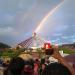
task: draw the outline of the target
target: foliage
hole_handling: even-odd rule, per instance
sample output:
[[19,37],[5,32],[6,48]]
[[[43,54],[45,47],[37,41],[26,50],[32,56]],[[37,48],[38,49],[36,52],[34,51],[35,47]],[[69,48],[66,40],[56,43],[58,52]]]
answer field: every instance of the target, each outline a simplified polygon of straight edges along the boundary
[[38,48],[37,51],[38,53],[40,58],[42,58],[45,54],[41,51],[43,50]]
[[2,52],[0,52],[0,57],[7,57],[11,58],[16,57],[22,52],[25,51],[20,49],[15,51],[12,49],[8,49]]

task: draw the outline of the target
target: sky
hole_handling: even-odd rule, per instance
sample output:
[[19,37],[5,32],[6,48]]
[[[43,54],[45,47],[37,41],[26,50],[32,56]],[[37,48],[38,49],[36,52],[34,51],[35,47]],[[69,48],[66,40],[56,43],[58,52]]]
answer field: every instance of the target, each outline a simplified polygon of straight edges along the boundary
[[[18,43],[32,36],[32,35],[35,30],[39,25],[45,16],[53,9],[58,5],[60,4],[62,0],[0,0],[0,42],[6,43],[7,44],[13,46],[17,45]],[[37,35],[38,35],[51,42],[52,43],[56,43],[60,44],[65,43],[71,43],[75,42],[75,7],[74,9],[75,5],[75,0],[63,0],[62,4],[48,17],[46,21],[37,33]]]

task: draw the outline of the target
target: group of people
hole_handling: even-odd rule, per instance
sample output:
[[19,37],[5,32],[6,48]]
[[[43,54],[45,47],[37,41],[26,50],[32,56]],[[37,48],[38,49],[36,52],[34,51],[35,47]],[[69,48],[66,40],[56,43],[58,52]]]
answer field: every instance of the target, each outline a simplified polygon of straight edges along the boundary
[[[45,58],[39,59],[41,60],[37,59],[33,60],[34,59],[25,60],[20,57],[16,57],[11,59],[7,68],[5,69],[4,74],[5,75],[75,75],[75,74],[74,70],[71,65],[69,65],[67,61],[61,56],[59,52],[56,48],[52,48],[53,52],[51,55]],[[58,60],[58,62],[51,62],[49,61],[49,57],[52,57]]]

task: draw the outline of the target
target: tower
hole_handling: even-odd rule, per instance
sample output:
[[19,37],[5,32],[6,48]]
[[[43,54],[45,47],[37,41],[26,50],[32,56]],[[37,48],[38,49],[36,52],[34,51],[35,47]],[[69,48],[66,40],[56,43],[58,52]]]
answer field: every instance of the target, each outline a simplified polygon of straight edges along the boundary
[[45,40],[34,32],[32,35],[32,36],[18,44],[20,46],[23,48],[30,48],[34,47],[35,48],[39,48],[43,47],[45,42],[47,41]]

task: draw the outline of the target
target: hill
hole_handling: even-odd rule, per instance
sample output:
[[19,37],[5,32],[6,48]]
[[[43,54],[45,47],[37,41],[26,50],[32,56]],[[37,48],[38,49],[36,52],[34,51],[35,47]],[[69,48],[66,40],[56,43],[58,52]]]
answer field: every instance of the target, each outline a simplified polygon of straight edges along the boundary
[[12,47],[4,43],[0,42],[0,49],[9,48],[10,48]]
[[71,54],[75,54],[75,43],[71,44],[64,44],[60,46],[59,45],[59,50],[63,50],[65,54],[66,53]]

